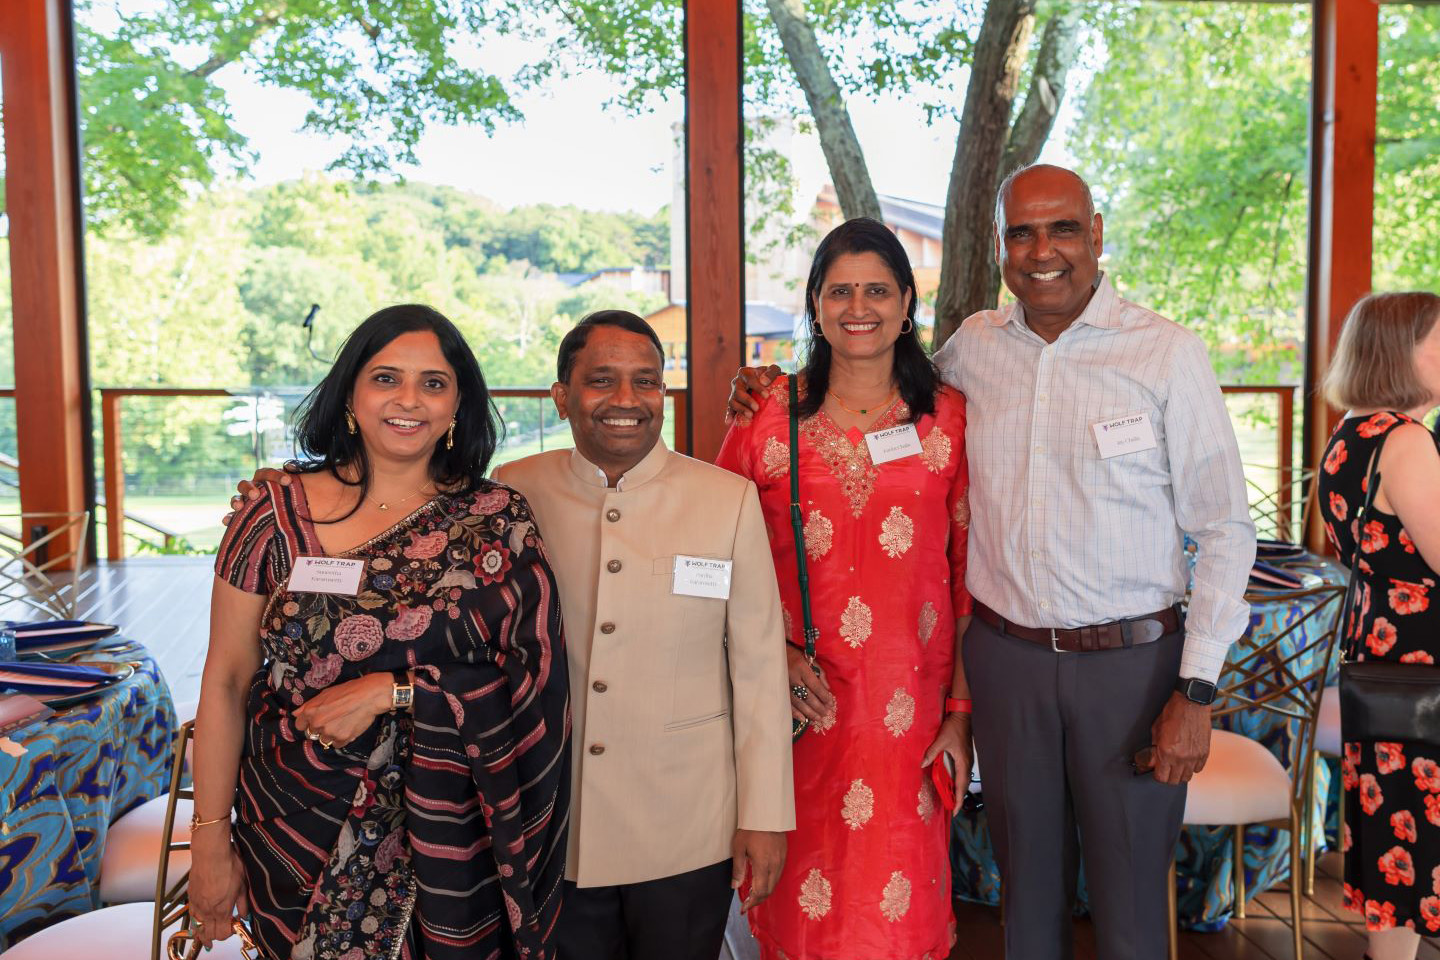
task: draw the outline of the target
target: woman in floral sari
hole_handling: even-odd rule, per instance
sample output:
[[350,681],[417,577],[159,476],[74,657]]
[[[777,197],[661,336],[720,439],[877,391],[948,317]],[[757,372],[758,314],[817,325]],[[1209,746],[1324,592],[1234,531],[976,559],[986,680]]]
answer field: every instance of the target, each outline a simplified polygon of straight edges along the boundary
[[349,337],[334,367],[300,410],[297,437],[310,462],[288,485],[268,483],[231,521],[217,558],[210,646],[197,718],[191,910],[203,942],[225,938],[237,906],[267,956],[300,960],[361,960],[365,958],[552,958],[552,929],[558,912],[569,789],[567,672],[553,576],[527,505],[519,494],[484,478],[497,436],[482,375],[470,350],[450,321],[424,306],[398,306],[375,313]]

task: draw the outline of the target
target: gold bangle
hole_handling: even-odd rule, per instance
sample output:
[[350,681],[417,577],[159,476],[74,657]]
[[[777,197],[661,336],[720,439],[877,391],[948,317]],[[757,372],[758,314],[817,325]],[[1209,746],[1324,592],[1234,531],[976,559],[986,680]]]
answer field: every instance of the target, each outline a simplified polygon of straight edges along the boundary
[[192,833],[200,827],[222,823],[230,824],[231,820],[229,813],[223,817],[210,820],[201,820],[197,814],[192,814],[190,825],[190,829]]

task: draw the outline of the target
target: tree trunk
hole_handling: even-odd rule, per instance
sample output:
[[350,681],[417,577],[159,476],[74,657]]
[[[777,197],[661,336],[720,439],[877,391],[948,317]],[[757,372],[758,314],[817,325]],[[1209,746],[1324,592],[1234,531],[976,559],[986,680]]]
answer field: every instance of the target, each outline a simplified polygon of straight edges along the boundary
[[784,52],[806,97],[843,215],[848,219],[861,216],[883,219],[879,202],[870,178],[864,156],[843,96],[830,70],[811,23],[807,20],[803,0],[766,0],[769,13],[778,30]]
[[1045,22],[1024,103],[1010,130],[1000,170],[1002,179],[1012,171],[1035,161],[1051,132],[1064,96],[1068,73],[1078,52],[1081,21],[1077,10],[1071,9],[1055,15]]
[[941,346],[968,314],[995,305],[997,291],[992,287],[993,253],[993,205],[1010,128],[1010,118],[1034,22],[1035,0],[988,0],[974,55],[948,189],[943,237],[943,263],[936,307],[935,347]]

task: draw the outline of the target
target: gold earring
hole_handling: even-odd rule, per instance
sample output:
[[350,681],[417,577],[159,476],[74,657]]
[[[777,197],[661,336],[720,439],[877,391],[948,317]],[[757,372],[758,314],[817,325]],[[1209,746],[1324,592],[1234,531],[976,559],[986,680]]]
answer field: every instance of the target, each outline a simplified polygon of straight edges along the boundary
[[345,412],[345,417],[348,433],[352,435],[356,434],[357,430],[357,423],[351,411],[347,408]]
[[454,445],[454,435],[456,423],[456,419],[452,417],[447,433],[445,446],[447,450],[453,449]]

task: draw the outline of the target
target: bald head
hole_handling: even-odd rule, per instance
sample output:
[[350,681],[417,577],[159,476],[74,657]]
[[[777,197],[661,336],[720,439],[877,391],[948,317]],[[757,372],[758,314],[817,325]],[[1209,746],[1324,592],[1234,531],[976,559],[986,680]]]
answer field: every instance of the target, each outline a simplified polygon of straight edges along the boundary
[[997,190],[995,209],[995,219],[997,226],[1004,222],[1004,206],[1016,183],[1023,179],[1038,178],[1048,190],[1069,188],[1078,191],[1082,197],[1089,217],[1093,217],[1095,211],[1092,193],[1085,180],[1077,173],[1069,169],[1055,165],[1038,163],[1017,168],[1004,179]]
[[1088,184],[1071,170],[1051,165],[1034,165],[1020,170],[1006,178],[998,191],[995,230],[995,252],[1004,282],[1023,307],[1027,325],[1051,342],[1087,307],[1099,280],[1099,258],[1103,249],[1103,220],[1095,211]]

